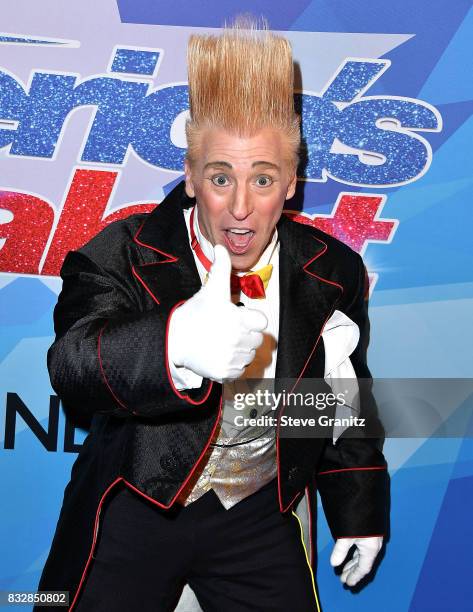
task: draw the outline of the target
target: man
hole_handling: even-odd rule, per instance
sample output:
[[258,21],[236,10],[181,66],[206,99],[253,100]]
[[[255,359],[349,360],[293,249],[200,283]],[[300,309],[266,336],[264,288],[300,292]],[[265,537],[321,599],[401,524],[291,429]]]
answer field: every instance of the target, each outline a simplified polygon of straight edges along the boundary
[[[281,436],[280,427],[236,429],[231,420],[231,392],[234,382],[252,378],[289,379],[323,378],[334,371],[326,365],[332,358],[359,378],[370,378],[365,356],[368,328],[365,295],[365,269],[359,256],[334,238],[281,216],[284,201],[294,196],[300,136],[293,100],[293,63],[288,41],[270,34],[234,27],[219,37],[192,36],[189,47],[190,120],[187,125],[188,150],[184,179],[151,214],[137,214],[109,226],[85,246],[67,255],[61,273],[64,283],[55,312],[56,339],[47,355],[52,384],[73,416],[92,418],[91,430],[73,467],[50,554],[40,582],[40,590],[70,590],[71,610],[173,610],[185,583],[191,585],[203,610],[318,610],[314,579],[292,509],[306,489],[313,506],[317,486],[336,542],[331,564],[341,565],[353,543],[357,548],[342,572],[342,581],[352,586],[368,573],[381,546],[386,527],[387,467],[376,440],[342,436],[338,439]],[[350,334],[345,344],[330,338],[329,332],[343,326]],[[291,414],[291,406],[282,406],[278,416]]]

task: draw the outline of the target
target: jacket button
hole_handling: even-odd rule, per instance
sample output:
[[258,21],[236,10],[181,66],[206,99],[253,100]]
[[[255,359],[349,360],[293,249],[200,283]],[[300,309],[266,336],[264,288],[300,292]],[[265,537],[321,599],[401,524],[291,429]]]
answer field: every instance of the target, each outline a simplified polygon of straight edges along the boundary
[[291,467],[288,474],[288,479],[290,480],[294,480],[297,478],[299,471],[300,470],[296,467]]
[[250,412],[249,413],[250,418],[256,418],[256,417],[258,414],[258,412],[256,408],[252,408]]
[[174,470],[177,466],[177,461],[176,457],[170,454],[165,454],[167,455],[163,455],[160,459],[160,465],[162,469],[166,471],[170,471]]

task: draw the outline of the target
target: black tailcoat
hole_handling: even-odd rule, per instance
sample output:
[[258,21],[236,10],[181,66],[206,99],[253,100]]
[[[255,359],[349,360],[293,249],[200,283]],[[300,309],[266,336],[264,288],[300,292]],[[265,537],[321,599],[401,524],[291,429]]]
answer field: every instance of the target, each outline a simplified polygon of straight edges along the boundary
[[[68,590],[73,607],[93,556],[102,505],[111,489],[122,481],[164,509],[170,507],[198,466],[216,430],[221,412],[222,385],[204,379],[201,389],[179,392],[174,388],[167,366],[167,322],[174,307],[198,291],[201,284],[189,242],[182,209],[193,205],[181,182],[153,212],[136,214],[109,225],[81,249],[67,253],[61,271],[63,286],[54,314],[56,338],[48,353],[48,367],[52,384],[68,412],[79,421],[91,420],[90,432],[72,469],[52,546],[38,587],[42,590]],[[341,242],[315,228],[294,222],[283,215],[277,225],[280,242],[280,318],[276,373],[278,379],[324,378],[324,348],[321,336],[325,323],[336,308],[356,322],[360,329],[360,341],[351,358],[357,377],[370,378],[365,358],[369,331],[365,293],[365,270],[361,257]],[[285,438],[277,434],[277,456],[280,510],[285,513],[307,488],[313,506],[317,487],[333,537],[384,535],[387,521],[387,467],[377,440],[340,438],[334,446],[331,439]],[[370,397],[361,408],[368,414]]]

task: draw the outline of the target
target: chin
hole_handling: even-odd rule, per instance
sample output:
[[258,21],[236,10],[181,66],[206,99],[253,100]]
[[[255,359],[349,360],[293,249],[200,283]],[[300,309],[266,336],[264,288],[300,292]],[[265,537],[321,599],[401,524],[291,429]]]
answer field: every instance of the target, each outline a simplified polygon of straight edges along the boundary
[[233,270],[238,271],[247,271],[255,265],[259,258],[259,256],[253,256],[244,254],[244,256],[231,255],[231,261]]

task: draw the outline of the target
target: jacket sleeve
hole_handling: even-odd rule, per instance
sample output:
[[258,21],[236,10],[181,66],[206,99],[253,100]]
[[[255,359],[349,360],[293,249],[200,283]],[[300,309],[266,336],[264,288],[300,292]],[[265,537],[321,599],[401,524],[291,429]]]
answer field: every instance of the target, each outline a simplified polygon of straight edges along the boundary
[[377,415],[377,408],[372,392],[372,377],[367,365],[367,351],[369,336],[368,304],[367,297],[368,279],[362,259],[356,255],[356,281],[351,295],[346,296],[340,309],[358,325],[360,332],[360,337],[356,347],[350,358],[357,377],[360,390],[360,417],[365,419],[364,427],[348,428],[334,444],[331,439],[327,439],[317,472],[316,481],[329,527],[334,538],[345,537],[362,537],[386,535],[388,526],[388,501],[389,481],[386,462],[382,452],[384,433]]
[[169,372],[167,354],[167,341],[168,321],[176,305],[160,305],[146,312],[140,309],[135,290],[111,270],[107,270],[89,256],[79,251],[72,251],[67,254],[61,269],[63,284],[54,313],[55,339],[47,354],[47,363],[52,386],[62,401],[66,410],[81,421],[90,419],[95,412],[121,417],[135,416],[152,418],[184,410],[195,409],[207,402],[213,383],[205,378],[201,387],[184,392],[176,389]]

